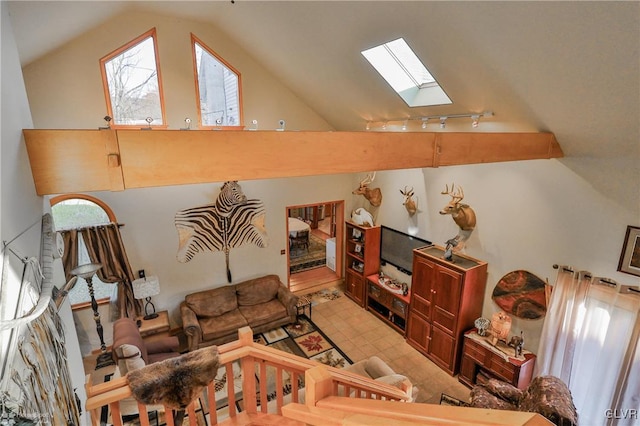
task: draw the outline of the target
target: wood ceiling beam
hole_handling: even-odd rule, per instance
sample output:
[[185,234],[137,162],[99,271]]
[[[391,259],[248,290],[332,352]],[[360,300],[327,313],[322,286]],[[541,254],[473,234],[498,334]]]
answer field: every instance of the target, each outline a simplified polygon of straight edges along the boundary
[[372,171],[419,168],[506,161],[558,158],[564,155],[552,133],[472,133],[392,132],[226,131],[126,130],[23,130],[36,190],[39,195],[148,187],[225,181],[324,175]]

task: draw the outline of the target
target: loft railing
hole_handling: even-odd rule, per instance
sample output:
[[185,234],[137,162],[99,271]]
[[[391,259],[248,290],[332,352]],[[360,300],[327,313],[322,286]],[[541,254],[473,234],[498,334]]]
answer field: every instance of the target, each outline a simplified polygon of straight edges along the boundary
[[[196,401],[205,401],[208,409],[206,416],[208,425],[231,424],[255,424],[254,418],[276,415],[287,418],[285,424],[302,424],[327,426],[348,424],[352,426],[379,424],[410,425],[511,425],[544,426],[552,424],[538,413],[532,413],[411,403],[412,385],[407,382],[400,388],[378,382],[304,358],[254,343],[251,329],[247,327],[239,330],[239,340],[219,346],[219,363],[227,373],[226,389],[216,389],[216,384],[212,380]],[[122,426],[123,422],[120,407],[122,401],[133,396],[124,376],[111,381],[87,387],[86,409],[91,415],[92,425],[100,425],[100,412],[103,406],[109,406],[111,414],[111,423],[115,426]],[[195,424],[197,407],[195,401],[179,413],[165,407],[166,426],[175,426],[184,415],[188,416],[191,424]],[[234,384],[234,363],[239,363],[242,376],[242,410],[236,408],[236,390]],[[219,417],[216,408],[216,392],[222,392],[227,399],[228,411]],[[275,371],[275,396],[268,400],[267,378],[268,370]],[[137,401],[141,426],[150,426],[147,406]],[[287,373],[291,379],[290,391],[285,394],[283,377]],[[304,388],[298,384],[304,377]]]
[[[242,375],[242,387],[243,411],[248,413],[281,414],[284,404],[302,402],[305,393],[298,384],[304,380],[306,371],[321,364],[314,361],[258,344],[253,342],[253,334],[249,326],[239,330],[239,340],[219,346],[219,366],[225,368],[227,376],[225,397],[228,403],[228,417],[234,417],[240,414],[236,406],[236,392],[233,379],[234,375],[233,364],[239,362]],[[336,395],[348,395],[352,398],[397,401],[410,401],[411,384],[407,382],[403,390],[390,385],[375,382],[366,378],[335,368],[326,366],[326,370],[331,378],[331,394]],[[100,410],[108,405],[114,426],[122,425],[122,419],[120,402],[133,396],[124,376],[111,381],[87,387],[87,396],[86,409],[91,414],[92,425],[99,425]],[[215,389],[215,383],[211,381],[202,393],[199,401],[205,401],[208,408],[207,420],[209,425],[215,425],[224,419],[218,417],[215,398],[216,391],[225,391],[220,389]],[[269,402],[267,384],[268,369],[275,375],[275,397]],[[150,424],[146,406],[138,401],[138,410],[140,414],[140,425],[145,426]],[[167,425],[172,426],[175,419],[184,414],[165,407]],[[196,415],[196,399],[183,412],[192,420]],[[290,392],[285,395],[283,378],[285,374],[289,375],[291,384]]]

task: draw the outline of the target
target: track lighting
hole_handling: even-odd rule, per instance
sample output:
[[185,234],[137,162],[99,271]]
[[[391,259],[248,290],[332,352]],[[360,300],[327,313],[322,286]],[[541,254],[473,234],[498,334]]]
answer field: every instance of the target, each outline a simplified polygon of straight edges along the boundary
[[[426,131],[429,120],[438,120],[440,129],[445,129],[447,125],[447,120],[461,118],[471,118],[471,126],[475,129],[479,127],[479,123],[481,118],[493,117],[494,113],[490,111],[479,113],[468,113],[444,115],[422,116],[394,119],[377,122],[378,129],[387,130],[388,125],[395,122],[399,124],[398,122],[402,122],[401,127],[403,131],[407,130],[409,121],[416,120],[420,120],[422,129]],[[375,130],[375,126],[376,122],[367,121],[366,130]]]

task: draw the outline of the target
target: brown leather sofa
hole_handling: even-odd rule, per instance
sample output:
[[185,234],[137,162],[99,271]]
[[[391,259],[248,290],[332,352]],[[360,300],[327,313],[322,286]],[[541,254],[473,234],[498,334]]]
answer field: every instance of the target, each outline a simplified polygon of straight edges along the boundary
[[483,383],[472,388],[470,406],[478,408],[500,409],[517,411],[534,412],[539,413],[556,425],[563,426],[572,426],[578,424],[578,417],[571,393],[566,384],[556,377],[552,376],[540,376],[533,379],[526,390],[521,390],[508,383],[492,378]]
[[283,285],[277,275],[268,275],[236,284],[203,291],[187,295],[180,306],[183,328],[188,340],[188,350],[193,350],[215,344],[220,345],[237,339],[237,329],[249,325],[254,333],[260,333],[284,325],[295,322],[297,317],[297,310],[296,306],[298,298]]

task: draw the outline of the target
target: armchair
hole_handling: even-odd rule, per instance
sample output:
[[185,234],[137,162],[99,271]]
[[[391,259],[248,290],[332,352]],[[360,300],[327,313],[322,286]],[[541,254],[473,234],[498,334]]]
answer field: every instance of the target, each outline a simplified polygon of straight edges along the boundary
[[[136,323],[133,319],[125,317],[117,320],[113,323],[113,333],[112,356],[117,366],[114,373],[114,377],[126,376],[128,372],[136,370],[150,364],[168,359],[180,355],[179,350],[180,343],[177,336],[154,336],[148,339],[143,339]],[[132,397],[121,400],[120,409],[122,416],[134,416],[138,414],[138,402]],[[165,408],[159,405],[154,406],[150,405],[146,407],[150,411],[161,411]]]
[[397,373],[387,364],[383,360],[376,356],[371,356],[369,358],[359,361],[352,365],[345,367],[343,370],[387,384],[395,386],[401,389],[411,396],[411,402],[415,402],[418,392],[418,388],[412,385],[411,381],[405,376]]
[[556,425],[561,426],[577,425],[578,415],[570,391],[564,382],[553,376],[540,376],[533,379],[526,390],[521,390],[508,383],[492,378],[481,384],[474,386],[471,391],[470,407],[532,412],[539,413]]

